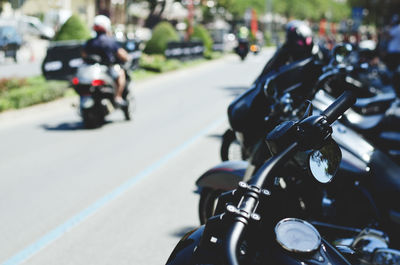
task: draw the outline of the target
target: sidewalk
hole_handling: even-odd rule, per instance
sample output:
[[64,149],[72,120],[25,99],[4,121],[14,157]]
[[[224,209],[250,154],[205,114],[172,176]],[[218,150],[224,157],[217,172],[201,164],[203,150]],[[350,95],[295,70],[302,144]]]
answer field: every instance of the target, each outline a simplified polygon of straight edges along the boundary
[[12,58],[4,58],[4,54],[0,53],[0,78],[21,77],[27,77],[40,75],[42,73],[41,69],[41,65],[43,60],[46,55],[48,44],[49,46],[49,41],[31,37],[26,37],[25,42],[22,47],[18,50],[17,57],[17,62],[14,62]]

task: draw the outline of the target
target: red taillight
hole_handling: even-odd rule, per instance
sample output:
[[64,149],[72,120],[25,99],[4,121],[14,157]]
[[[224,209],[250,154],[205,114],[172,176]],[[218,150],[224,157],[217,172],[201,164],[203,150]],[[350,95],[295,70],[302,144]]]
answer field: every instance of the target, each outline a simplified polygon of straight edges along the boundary
[[75,76],[72,80],[72,84],[74,85],[78,85],[79,83],[79,79],[76,77]]
[[93,80],[92,82],[92,86],[101,86],[105,84],[105,81],[101,80]]

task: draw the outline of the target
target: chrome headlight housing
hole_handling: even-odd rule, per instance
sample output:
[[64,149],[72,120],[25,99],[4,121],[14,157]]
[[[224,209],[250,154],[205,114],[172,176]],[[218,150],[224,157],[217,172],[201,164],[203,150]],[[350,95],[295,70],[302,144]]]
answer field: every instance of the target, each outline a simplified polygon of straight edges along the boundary
[[296,253],[308,253],[312,252],[316,250],[320,247],[321,243],[321,237],[319,233],[314,226],[307,222],[303,220],[295,218],[287,218],[280,221],[275,227],[276,240],[285,250]]
[[384,249],[379,249],[375,251],[372,262],[372,264],[377,265],[383,265],[400,264],[400,251],[392,249],[388,249],[382,248]]

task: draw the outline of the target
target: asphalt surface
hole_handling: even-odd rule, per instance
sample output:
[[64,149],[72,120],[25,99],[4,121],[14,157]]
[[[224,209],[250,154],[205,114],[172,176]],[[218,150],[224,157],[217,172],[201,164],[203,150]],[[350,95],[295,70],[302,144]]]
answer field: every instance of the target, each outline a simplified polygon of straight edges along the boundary
[[225,58],[137,83],[135,91],[137,107],[133,121],[124,122],[122,113],[116,112],[108,117],[108,123],[99,129],[84,130],[80,118],[70,104],[77,98],[71,98],[36,107],[0,115],[0,221],[0,265],[35,264],[87,264],[164,264],[181,236],[199,225],[197,212],[198,195],[194,193],[196,179],[205,171],[220,162],[219,154],[220,138],[227,127],[226,110],[229,103],[252,83],[274,50],[267,50],[256,56],[252,54],[242,63],[237,56],[230,55]]

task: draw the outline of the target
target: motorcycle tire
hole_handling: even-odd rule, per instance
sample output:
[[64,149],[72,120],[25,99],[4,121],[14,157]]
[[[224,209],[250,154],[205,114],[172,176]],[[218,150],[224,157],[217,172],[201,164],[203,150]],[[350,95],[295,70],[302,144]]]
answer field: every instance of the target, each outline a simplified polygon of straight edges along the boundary
[[201,224],[205,224],[208,219],[214,215],[215,207],[216,209],[217,200],[219,196],[222,192],[221,190],[215,190],[211,188],[203,188],[200,194],[199,209],[199,216],[200,222]]
[[224,134],[222,138],[222,142],[220,152],[221,159],[222,161],[226,161],[243,160],[244,158],[243,151],[240,144],[232,130],[228,129]]
[[133,114],[135,110],[135,99],[132,93],[130,92],[129,91],[126,97],[127,106],[122,109],[122,110],[124,114],[125,120],[127,120],[127,121],[132,119]]
[[93,109],[91,110],[86,110],[82,111],[82,115],[84,128],[88,129],[92,129],[100,127],[104,122],[104,115],[102,115],[98,113]]

